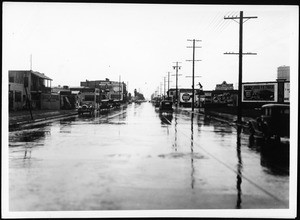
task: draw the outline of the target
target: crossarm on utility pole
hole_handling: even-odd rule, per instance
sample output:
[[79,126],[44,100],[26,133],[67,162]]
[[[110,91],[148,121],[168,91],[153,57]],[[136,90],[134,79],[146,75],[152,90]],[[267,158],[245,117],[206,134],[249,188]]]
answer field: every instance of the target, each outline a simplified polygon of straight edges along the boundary
[[239,19],[239,53],[231,53],[233,52],[227,53],[223,53],[226,55],[239,55],[239,69],[238,94],[238,102],[237,121],[240,125],[241,124],[242,110],[242,105],[241,107],[242,101],[241,102],[242,91],[242,68],[243,60],[242,62],[243,55],[256,55],[256,53],[243,53],[243,27],[244,19],[246,19],[246,21],[253,18],[257,18],[257,16],[253,16],[245,17],[243,15],[243,11],[240,11],[240,16],[238,17],[224,17],[224,19]]

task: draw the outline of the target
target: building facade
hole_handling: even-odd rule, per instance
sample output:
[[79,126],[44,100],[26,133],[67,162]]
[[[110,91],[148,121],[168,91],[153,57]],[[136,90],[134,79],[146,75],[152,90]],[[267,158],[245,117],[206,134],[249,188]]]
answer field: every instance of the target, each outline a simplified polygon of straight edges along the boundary
[[19,110],[29,108],[29,104],[32,109],[41,109],[42,98],[42,94],[51,94],[51,83],[52,79],[46,76],[45,74],[30,70],[8,70],[9,78],[9,111],[15,110]]
[[242,84],[242,102],[245,103],[252,103],[253,106],[257,105],[261,105],[269,103],[284,103],[289,104],[290,100],[290,81],[282,80],[277,80],[278,81],[262,82],[246,82]]
[[220,84],[217,84],[215,88],[215,90],[222,90],[220,91],[229,90],[233,90],[234,89],[233,84],[227,84],[226,81],[224,81]]
[[99,88],[100,90],[101,96],[100,94],[101,99],[106,99],[119,100],[123,102],[127,101],[128,93],[126,88],[126,84],[123,82],[111,81],[107,78],[104,80],[97,80],[91,81],[87,80],[83,82],[80,82],[80,86],[84,87],[95,88]]

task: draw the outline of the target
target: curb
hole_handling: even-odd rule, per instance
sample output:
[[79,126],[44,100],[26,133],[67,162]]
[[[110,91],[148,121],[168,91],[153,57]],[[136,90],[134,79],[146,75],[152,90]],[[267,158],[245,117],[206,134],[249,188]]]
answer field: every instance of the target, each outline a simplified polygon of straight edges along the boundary
[[[13,131],[24,128],[31,126],[45,123],[61,119],[63,119],[76,116],[78,113],[79,112],[75,111],[71,113],[61,114],[59,115],[46,117],[38,119],[27,121],[20,122],[9,124],[9,131]],[[120,105],[123,107],[126,105]]]
[[215,119],[220,121],[225,122],[232,126],[242,126],[244,128],[248,128],[247,123],[248,122],[244,120],[243,119],[242,124],[237,123],[234,119],[230,117],[234,115],[230,115],[229,117],[226,117],[226,115],[223,115],[217,112],[212,111],[210,112],[205,113],[204,111],[197,111],[196,113],[195,109],[193,113],[191,110],[179,109],[182,111],[184,111],[190,113],[198,114],[207,115]]
[[9,124],[9,131],[17,130],[18,129],[23,128],[37,124],[47,123],[49,120],[49,122],[52,121],[66,118],[71,117],[73,117],[79,113],[75,112],[73,113],[65,114],[53,116],[37,119],[30,121],[16,122],[18,123]]

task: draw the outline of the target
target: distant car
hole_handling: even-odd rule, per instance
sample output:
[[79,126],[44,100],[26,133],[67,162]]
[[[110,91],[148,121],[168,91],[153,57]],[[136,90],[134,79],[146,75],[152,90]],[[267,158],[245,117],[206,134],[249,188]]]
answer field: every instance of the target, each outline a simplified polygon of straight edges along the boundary
[[99,109],[101,110],[99,111],[106,111],[111,108],[110,107],[109,100],[107,99],[103,99],[105,100],[101,100]]
[[167,100],[164,100],[160,102],[159,109],[161,112],[173,112],[172,102]]
[[93,106],[88,104],[84,104],[80,106],[79,106],[78,110],[78,114],[80,115],[87,114],[92,115],[94,114],[94,110],[95,110]]
[[249,123],[249,130],[252,135],[261,136],[265,139],[267,140],[273,137],[276,139],[274,140],[280,141],[280,138],[283,137],[289,138],[290,132],[289,125],[290,127],[290,109],[289,105],[285,104],[266,104],[261,107],[261,112],[262,110],[261,116],[259,117],[255,120],[251,120]]
[[155,100],[154,102],[154,106],[157,108],[160,107],[161,100]]
[[117,109],[118,108],[121,106],[121,102],[118,100],[114,100],[114,105]]
[[114,108],[115,107],[115,103],[114,100],[110,99],[108,101],[108,106],[109,104],[110,108]]

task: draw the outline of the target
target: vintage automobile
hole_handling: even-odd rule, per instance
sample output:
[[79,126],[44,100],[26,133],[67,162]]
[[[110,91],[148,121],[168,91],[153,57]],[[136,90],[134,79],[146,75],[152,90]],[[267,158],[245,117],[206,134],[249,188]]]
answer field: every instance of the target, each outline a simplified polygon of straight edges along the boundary
[[154,107],[157,108],[161,105],[160,104],[161,100],[155,100],[153,103]]
[[84,104],[80,106],[79,105],[78,112],[79,115],[88,114],[89,114],[90,116],[95,114],[94,113],[95,110],[93,106],[88,104]]
[[108,99],[104,99],[102,100],[101,100],[99,108],[100,112],[107,111],[111,108],[110,107],[109,100]]
[[108,102],[108,106],[109,104],[110,108],[114,108],[115,106],[115,101],[113,99],[109,99]]
[[118,100],[114,100],[114,105],[116,108],[120,108],[121,104],[122,103]]
[[251,135],[261,137],[265,139],[265,140],[269,140],[270,138],[274,138],[275,140],[280,142],[281,137],[288,138],[289,138],[290,132],[290,109],[289,105],[285,104],[266,104],[261,107],[261,116],[254,120],[249,121],[249,130],[251,134]]
[[173,112],[172,101],[164,100],[160,102],[159,109],[160,112]]

